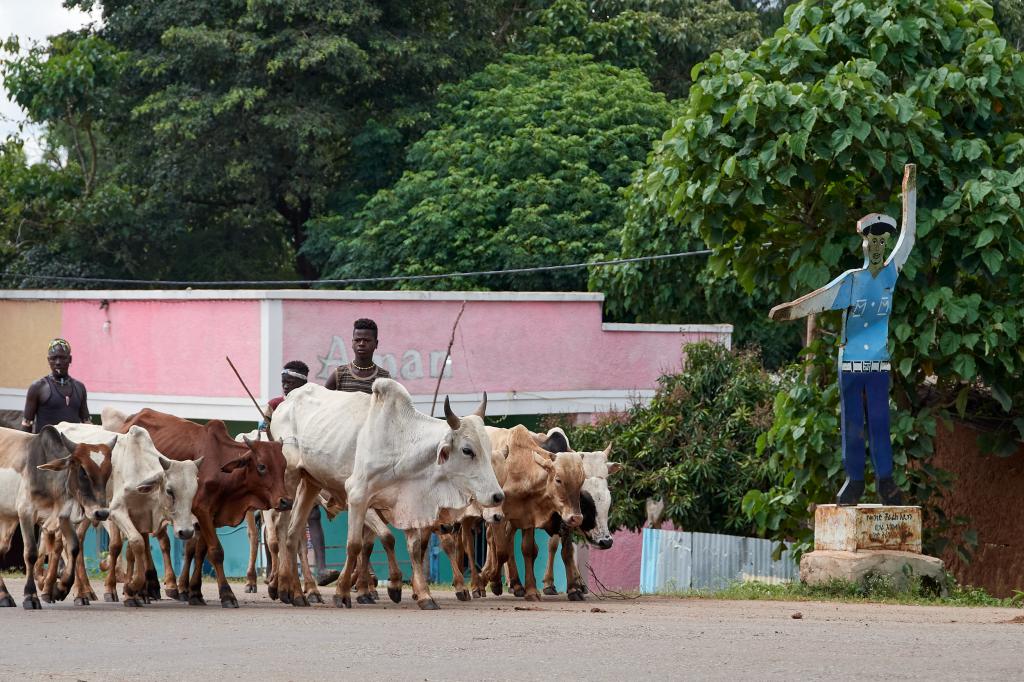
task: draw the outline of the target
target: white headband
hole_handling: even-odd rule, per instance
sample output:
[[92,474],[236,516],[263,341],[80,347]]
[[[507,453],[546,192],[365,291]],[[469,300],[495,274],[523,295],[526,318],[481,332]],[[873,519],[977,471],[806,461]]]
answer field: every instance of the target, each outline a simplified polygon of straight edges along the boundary
[[304,380],[308,380],[308,375],[300,373],[296,371],[287,368],[282,370],[282,375],[286,375],[290,376]]

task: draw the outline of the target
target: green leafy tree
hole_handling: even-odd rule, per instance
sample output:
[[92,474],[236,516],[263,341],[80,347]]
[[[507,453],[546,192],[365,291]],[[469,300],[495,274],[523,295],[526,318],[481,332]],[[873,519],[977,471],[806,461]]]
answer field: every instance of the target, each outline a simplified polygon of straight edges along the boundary
[[[327,270],[332,278],[500,269],[580,262],[608,249],[623,218],[619,190],[628,183],[653,141],[669,123],[670,109],[663,95],[652,91],[643,73],[595,63],[589,56],[549,54],[534,56],[510,56],[457,85],[445,89],[438,105],[440,124],[410,148],[405,175],[391,188],[378,192],[352,220],[342,216],[321,222],[322,239],[333,241],[333,254]],[[426,285],[446,288],[577,289],[585,287],[586,271],[572,270],[527,275],[443,280]]]
[[[777,302],[816,288],[841,271],[861,264],[854,224],[859,215],[878,210],[899,215],[899,180],[905,162],[918,163],[918,243],[903,273],[892,316],[894,400],[901,420],[907,415],[913,422],[894,429],[894,449],[908,460],[896,478],[915,501],[926,502],[942,489],[942,477],[928,465],[935,418],[952,414],[986,422],[994,438],[1024,435],[1024,422],[1018,411],[1024,397],[1020,299],[1024,291],[1024,227],[1021,210],[1024,140],[1024,61],[999,33],[991,6],[976,0],[842,0],[828,4],[806,0],[787,10],[785,26],[753,52],[718,52],[698,68],[684,113],[659,143],[637,191],[670,219],[662,224],[630,223],[632,243],[664,249],[698,235],[714,252],[710,260],[716,274],[732,271],[746,289]],[[812,346],[812,359],[823,374],[802,393],[777,402],[775,426],[764,444],[776,448],[782,469],[792,472],[779,490],[748,501],[750,511],[778,520],[772,530],[777,537],[807,539],[807,503],[826,502],[837,487],[836,426],[821,415],[835,414],[835,396],[819,388],[834,383],[834,332],[839,318],[833,314],[819,318],[829,342]],[[674,285],[683,267],[666,264],[657,271],[641,268],[619,274],[619,287],[636,295]]]
[[652,3],[647,0],[555,0],[547,6],[530,13],[528,25],[523,29],[522,50],[536,52],[551,47],[566,53],[590,53],[600,60],[625,68],[638,68],[646,73],[656,89],[674,98],[684,95],[689,85],[691,68],[715,51],[727,48],[753,49],[761,39],[759,18],[755,11],[738,11],[726,0],[668,0]]
[[755,441],[772,421],[772,402],[776,389],[754,352],[732,352],[719,344],[701,343],[685,346],[686,366],[682,372],[661,377],[654,398],[647,406],[636,405],[624,413],[612,415],[597,425],[578,426],[568,430],[569,441],[577,451],[601,450],[611,441],[614,460],[623,463],[623,469],[614,475],[611,527],[641,528],[646,518],[645,501],[650,498],[664,501],[664,514],[676,527],[690,531],[758,535],[759,529],[741,510],[741,500],[750,489],[766,490],[783,479],[755,450]]

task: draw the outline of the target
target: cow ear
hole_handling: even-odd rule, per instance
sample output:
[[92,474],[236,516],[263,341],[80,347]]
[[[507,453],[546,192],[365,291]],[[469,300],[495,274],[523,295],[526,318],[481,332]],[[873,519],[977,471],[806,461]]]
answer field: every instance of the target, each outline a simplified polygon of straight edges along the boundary
[[510,453],[510,448],[507,444],[503,446],[501,453],[503,459],[507,459],[509,457]]
[[61,471],[67,468],[71,464],[72,456],[66,456],[68,457],[59,458],[47,463],[39,465],[37,468],[41,470],[54,471]]
[[165,476],[161,473],[152,476],[137,485],[136,489],[138,493],[148,494],[158,487],[161,481]]
[[450,447],[447,441],[442,441],[438,446],[437,450],[436,463],[439,465],[443,464],[448,459],[450,452]]
[[158,459],[160,464],[164,471],[170,470],[171,465],[171,460],[161,454],[158,454]]
[[621,464],[617,462],[607,462],[608,472],[609,475],[619,472],[622,468]]
[[230,473],[240,468],[246,467],[251,460],[251,454],[245,454],[225,464],[221,468],[222,473]]

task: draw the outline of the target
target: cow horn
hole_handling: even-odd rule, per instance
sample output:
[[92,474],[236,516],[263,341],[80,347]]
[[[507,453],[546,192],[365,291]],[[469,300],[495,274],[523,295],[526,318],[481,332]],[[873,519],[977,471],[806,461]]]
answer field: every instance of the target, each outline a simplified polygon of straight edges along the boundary
[[243,441],[246,446],[250,449],[254,448],[253,447],[253,441],[248,438],[248,437],[243,435]]
[[117,436],[114,436],[106,445],[108,449],[113,450],[117,443]]
[[171,465],[171,460],[162,454],[158,454],[158,459],[160,464],[165,471],[170,469]]
[[487,394],[485,390],[483,393],[483,398],[481,403],[474,412],[473,414],[483,419],[485,417],[487,402]]
[[461,420],[452,410],[448,396],[446,396],[444,406],[445,418],[451,430],[455,431],[459,429],[461,425]]
[[610,441],[607,446],[603,452],[606,457],[611,455],[612,451],[612,444]]

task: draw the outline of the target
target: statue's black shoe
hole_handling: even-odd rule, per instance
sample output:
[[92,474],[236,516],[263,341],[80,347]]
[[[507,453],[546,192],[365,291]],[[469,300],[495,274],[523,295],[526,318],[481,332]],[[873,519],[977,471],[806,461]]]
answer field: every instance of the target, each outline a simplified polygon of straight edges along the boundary
[[901,491],[890,476],[887,478],[882,478],[877,481],[877,488],[880,500],[885,505],[898,506],[903,504]]
[[854,506],[858,504],[865,490],[865,484],[863,480],[855,481],[847,478],[836,497],[836,504],[842,506]]

